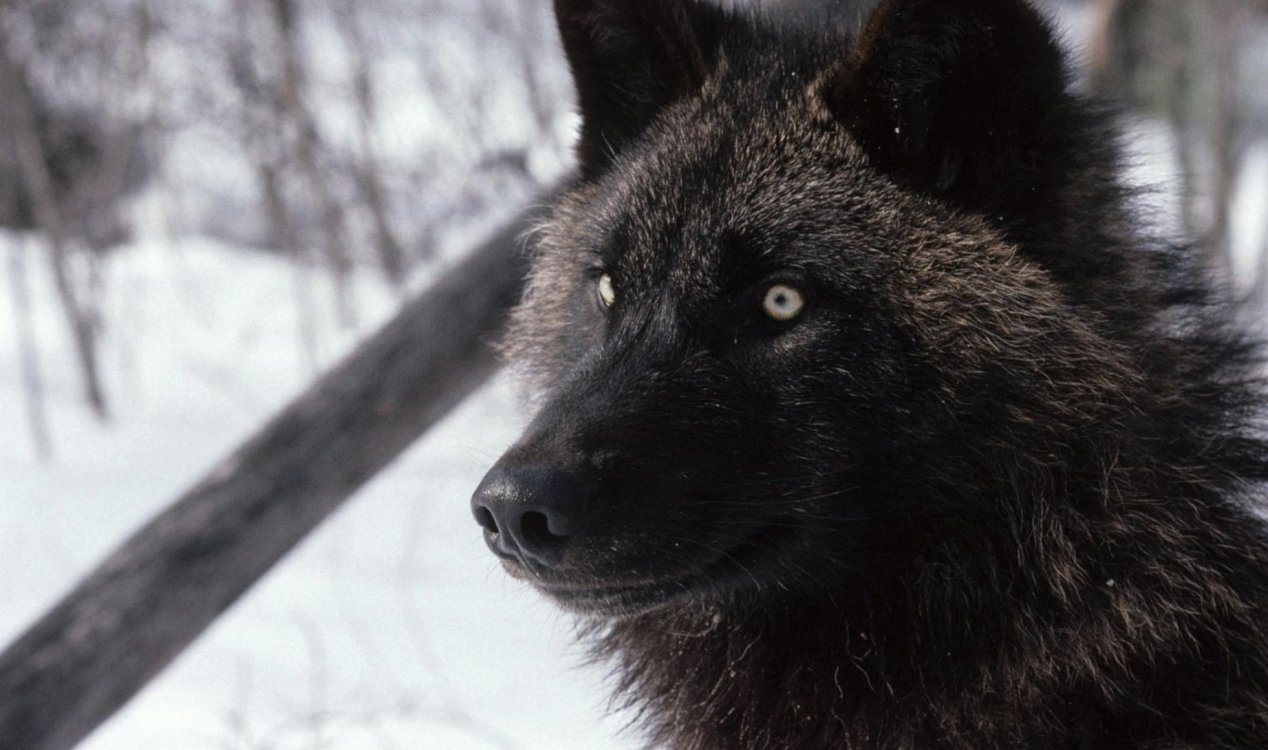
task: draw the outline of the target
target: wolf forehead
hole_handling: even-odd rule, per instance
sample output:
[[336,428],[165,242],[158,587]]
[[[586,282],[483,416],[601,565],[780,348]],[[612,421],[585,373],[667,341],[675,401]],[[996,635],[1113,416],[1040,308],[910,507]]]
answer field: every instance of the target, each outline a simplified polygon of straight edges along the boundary
[[843,272],[878,274],[898,263],[897,251],[912,245],[913,237],[976,234],[982,243],[998,241],[996,236],[928,198],[903,191],[870,166],[866,154],[821,105],[816,76],[776,65],[741,77],[723,61],[700,93],[669,105],[634,144],[613,155],[609,169],[593,179],[584,181],[564,196],[543,229],[538,252],[581,271],[598,267],[613,273],[628,292],[670,284],[687,287],[696,295],[712,295],[762,272],[796,268],[811,273]]
[[[594,18],[583,13],[578,26],[562,25],[581,103],[580,178],[560,199],[537,235],[530,284],[514,316],[504,352],[547,381],[600,340],[595,281],[599,272],[611,273],[619,300],[617,320],[675,320],[714,335],[713,323],[735,323],[742,303],[782,271],[796,271],[817,295],[812,309],[879,314],[914,340],[954,343],[967,338],[963,351],[994,350],[974,332],[1001,327],[1001,308],[1065,318],[1071,311],[1036,254],[1023,252],[1008,228],[1030,220],[1010,203],[1018,194],[1046,205],[1060,197],[1055,183],[1036,193],[1026,171],[1016,168],[1038,154],[1062,162],[1068,154],[1014,116],[1017,106],[997,112],[979,102],[977,80],[957,68],[859,67],[868,38],[827,31],[790,43],[788,32],[742,16],[717,16],[700,4],[678,5],[665,1],[622,9],[634,25],[634,8],[665,25],[634,48],[618,42],[632,35],[597,33]],[[905,80],[913,74],[919,80],[946,75],[957,96],[931,97]],[[960,134],[978,130],[994,135],[965,144]],[[1040,108],[1047,91],[1041,87],[1025,99]],[[691,25],[671,16],[678,6],[689,10]],[[1024,337],[1015,325],[994,338]],[[1003,68],[999,60],[987,59],[992,71]]]

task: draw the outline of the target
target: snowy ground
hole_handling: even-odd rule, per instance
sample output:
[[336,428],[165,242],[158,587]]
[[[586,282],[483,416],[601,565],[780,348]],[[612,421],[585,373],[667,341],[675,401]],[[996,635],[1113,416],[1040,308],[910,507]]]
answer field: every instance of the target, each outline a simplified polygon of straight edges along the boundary
[[[572,643],[569,619],[505,576],[485,549],[466,502],[486,466],[515,435],[523,415],[510,384],[500,379],[470,401],[382,475],[266,578],[151,686],[84,745],[90,750],[270,748],[618,748],[619,719],[602,720],[604,695],[597,670],[576,669],[583,656]],[[35,462],[22,417],[9,294],[0,295],[0,408],[7,424],[0,432],[0,541],[6,572],[0,580],[0,642],[10,640],[129,532],[173,498],[311,378],[297,344],[289,267],[275,259],[200,242],[175,246],[141,245],[129,249],[111,264],[111,311],[116,331],[107,365],[119,417],[106,429],[90,421],[77,403],[73,374],[61,331],[44,269],[33,264],[57,459],[47,467]],[[391,294],[366,282],[358,292],[369,325],[395,302]],[[328,358],[350,342],[329,340]],[[0,250],[11,258],[16,246],[9,236]]]

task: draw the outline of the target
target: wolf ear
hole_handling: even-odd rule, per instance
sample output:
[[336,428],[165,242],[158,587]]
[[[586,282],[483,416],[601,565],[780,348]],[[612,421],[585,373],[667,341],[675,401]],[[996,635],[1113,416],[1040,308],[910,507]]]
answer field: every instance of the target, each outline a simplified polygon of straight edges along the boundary
[[1005,213],[1026,208],[1017,201],[1034,199],[1059,152],[1052,126],[1068,102],[1063,56],[1045,22],[1025,0],[884,0],[870,18],[850,55],[825,88],[828,107],[863,147],[874,164],[900,182],[976,211]]
[[563,46],[575,80],[582,122],[578,153],[583,174],[590,177],[606,169],[613,155],[640,133],[667,104],[702,87],[718,51],[725,19],[723,11],[692,0],[553,0]]

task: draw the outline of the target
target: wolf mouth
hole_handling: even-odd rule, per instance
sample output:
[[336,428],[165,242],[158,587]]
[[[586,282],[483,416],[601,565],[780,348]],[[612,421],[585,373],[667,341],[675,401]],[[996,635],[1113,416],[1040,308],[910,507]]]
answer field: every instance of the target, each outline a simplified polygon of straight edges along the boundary
[[760,572],[763,564],[779,546],[787,530],[782,528],[762,527],[707,560],[683,570],[665,575],[616,581],[597,579],[586,581],[554,581],[533,577],[516,568],[512,573],[527,580],[566,609],[585,615],[625,617],[640,614],[673,605],[685,599],[716,593],[730,586],[719,584],[728,580],[732,586],[748,584],[760,585]]

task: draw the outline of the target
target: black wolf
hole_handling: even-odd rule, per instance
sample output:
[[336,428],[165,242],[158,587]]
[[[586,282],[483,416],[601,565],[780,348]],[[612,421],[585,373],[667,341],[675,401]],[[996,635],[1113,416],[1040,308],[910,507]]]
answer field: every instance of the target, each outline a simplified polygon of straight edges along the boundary
[[682,748],[1268,748],[1268,542],[1254,505],[1266,469],[1254,348],[1236,332],[1193,255],[1147,237],[1118,178],[1117,138],[1105,109],[1072,91],[1064,58],[1045,20],[1024,0],[884,0],[854,38],[829,29],[788,29],[689,0],[554,0],[582,111],[578,178],[540,230],[533,273],[508,342],[543,398],[538,416],[477,489],[472,509],[506,569],[581,616],[598,654],[613,661],[621,695],[640,709],[651,743]]

